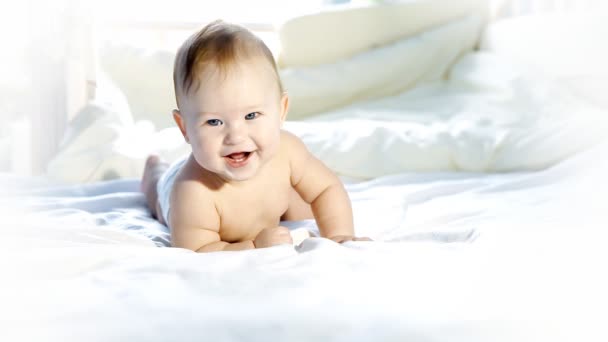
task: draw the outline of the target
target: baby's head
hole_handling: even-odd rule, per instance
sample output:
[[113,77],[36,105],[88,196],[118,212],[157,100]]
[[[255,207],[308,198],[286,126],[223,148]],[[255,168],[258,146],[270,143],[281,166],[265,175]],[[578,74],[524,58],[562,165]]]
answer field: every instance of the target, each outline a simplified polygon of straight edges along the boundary
[[257,57],[265,59],[272,71],[274,77],[280,93],[282,93],[283,89],[273,55],[264,42],[244,27],[217,20],[209,24],[191,36],[181,45],[175,58],[173,78],[177,103],[179,108],[181,98],[191,95],[190,90],[195,91],[205,80],[201,78],[201,72],[208,68],[218,71],[224,75],[234,65],[245,60]]
[[174,118],[186,140],[191,146],[195,158],[199,165],[228,181],[246,180],[254,176],[258,169],[278,152],[280,138],[280,128],[288,110],[288,99],[283,89],[272,53],[261,40],[245,28],[220,21],[215,21],[187,39],[179,49],[174,63],[174,85],[178,110],[173,111]]

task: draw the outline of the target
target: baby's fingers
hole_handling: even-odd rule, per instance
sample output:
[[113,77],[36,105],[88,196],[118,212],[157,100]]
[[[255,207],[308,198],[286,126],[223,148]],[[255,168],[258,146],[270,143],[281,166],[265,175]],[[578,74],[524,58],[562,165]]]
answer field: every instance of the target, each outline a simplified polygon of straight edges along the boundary
[[351,240],[356,241],[374,241],[371,238],[367,237],[355,237]]
[[342,235],[337,235],[339,236],[334,236],[329,238],[335,242],[340,243],[342,243],[348,241],[354,240],[352,236]]
[[332,240],[338,243],[343,243],[349,241],[372,241],[370,238],[366,237],[357,237],[346,235],[338,235],[340,236],[336,236],[329,238]]
[[287,244],[293,244],[293,240],[290,232],[288,228],[282,226],[278,226],[276,230],[276,237],[278,244],[284,243]]

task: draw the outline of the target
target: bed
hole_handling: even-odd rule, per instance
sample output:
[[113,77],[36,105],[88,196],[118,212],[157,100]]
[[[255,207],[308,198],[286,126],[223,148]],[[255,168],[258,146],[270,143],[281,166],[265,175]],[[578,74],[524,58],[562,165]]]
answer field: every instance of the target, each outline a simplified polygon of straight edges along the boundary
[[[607,259],[608,193],[608,110],[597,90],[605,75],[601,64],[579,70],[538,66],[538,54],[523,52],[509,33],[521,38],[522,21],[488,22],[480,1],[471,1],[437,12],[434,1],[420,1],[384,7],[348,9],[294,19],[283,26],[281,40],[290,42],[296,34],[302,44],[282,51],[281,72],[294,103],[293,118],[285,126],[343,178],[353,205],[356,232],[375,241],[338,243],[313,236],[317,231],[314,221],[287,222],[295,238],[294,245],[247,251],[202,254],[171,247],[169,230],[150,217],[138,185],[145,156],[152,151],[172,160],[187,151],[177,130],[161,122],[134,120],[137,99],[127,96],[116,82],[98,92],[98,100],[87,105],[69,125],[61,147],[42,178],[0,174],[4,245],[0,257],[3,273],[0,316],[2,340],[173,341],[297,340],[354,341],[546,341],[605,341],[606,294],[605,263]],[[302,37],[303,27],[328,25],[339,18],[345,29],[364,15],[385,18],[388,28],[335,50],[321,48],[334,42]],[[378,13],[413,10],[407,6],[418,6],[416,14],[436,15],[434,25],[400,27]],[[555,54],[604,35],[606,25],[555,46]],[[528,18],[538,35],[555,33],[553,17]],[[300,61],[298,51],[308,39],[324,52]],[[589,15],[580,23],[601,22],[595,15]]]

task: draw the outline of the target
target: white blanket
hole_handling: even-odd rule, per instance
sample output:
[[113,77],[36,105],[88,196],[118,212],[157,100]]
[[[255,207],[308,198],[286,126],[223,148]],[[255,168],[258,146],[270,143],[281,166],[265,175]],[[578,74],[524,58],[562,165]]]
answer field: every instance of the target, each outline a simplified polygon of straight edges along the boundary
[[[2,245],[0,263],[3,273],[0,313],[1,341],[46,340],[108,341],[112,340],[147,341],[319,340],[332,341],[382,340],[485,341],[606,341],[606,331],[600,329],[607,303],[605,269],[608,216],[607,206],[608,140],[604,142],[543,172],[500,174],[448,173],[406,173],[348,185],[354,208],[357,234],[371,236],[375,242],[352,242],[340,245],[321,238],[308,238],[296,247],[284,246],[250,251],[198,254],[181,249],[159,247],[167,244],[167,230],[149,217],[135,179],[78,186],[43,188],[34,186],[3,200]],[[293,223],[291,227],[316,229],[311,221]],[[1,182],[15,184],[15,179],[3,176]]]

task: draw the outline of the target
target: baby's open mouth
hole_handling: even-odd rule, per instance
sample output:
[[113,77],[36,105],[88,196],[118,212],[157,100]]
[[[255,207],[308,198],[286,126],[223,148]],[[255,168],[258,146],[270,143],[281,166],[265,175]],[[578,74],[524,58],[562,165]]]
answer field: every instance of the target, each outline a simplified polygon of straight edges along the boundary
[[247,159],[249,156],[251,152],[238,152],[227,155],[226,157],[231,159],[237,162],[241,162]]
[[225,156],[225,159],[230,166],[234,168],[245,166],[252,152],[236,152]]

